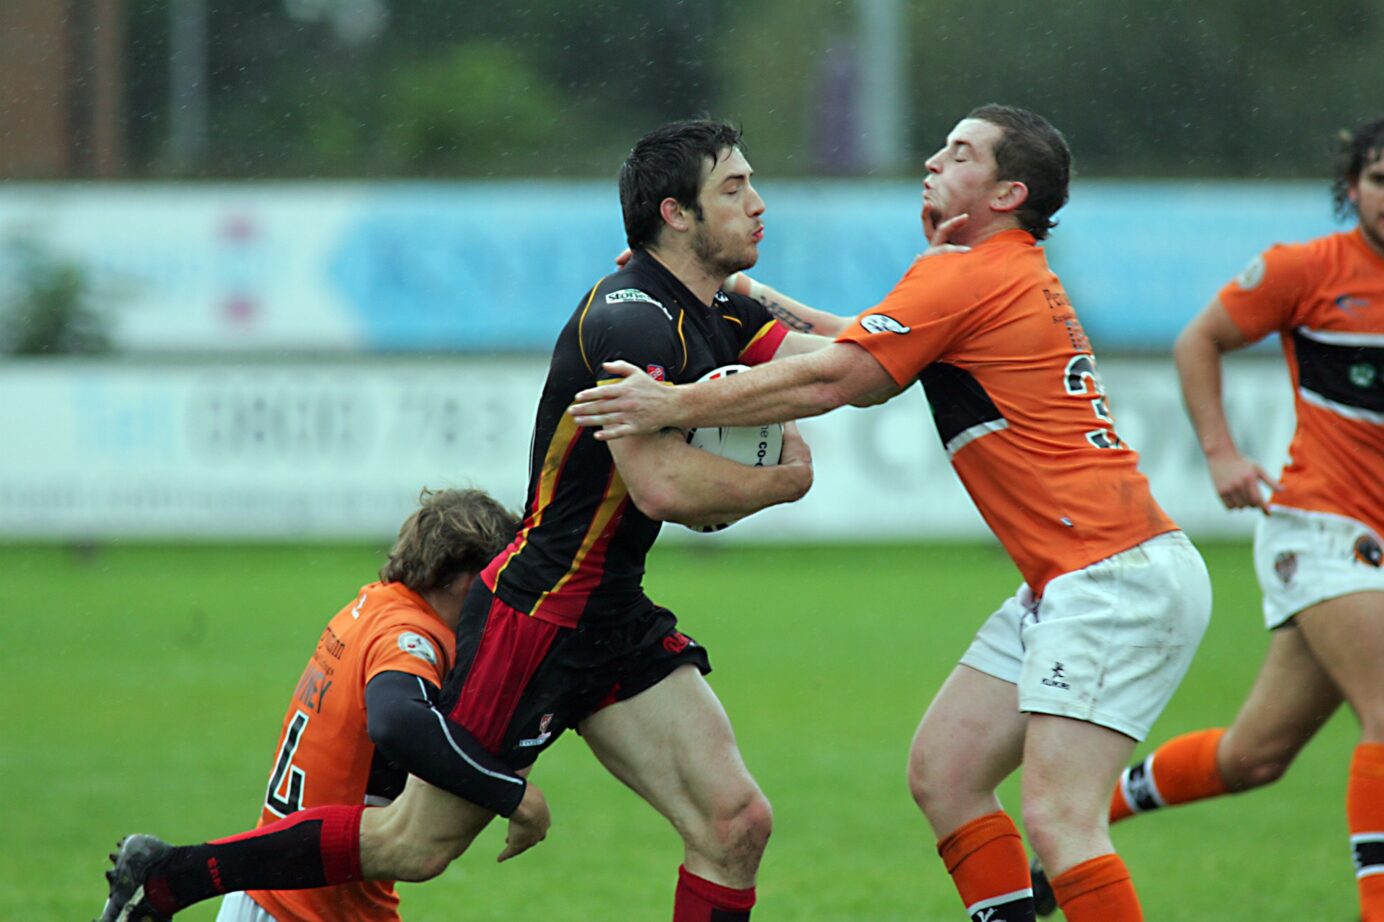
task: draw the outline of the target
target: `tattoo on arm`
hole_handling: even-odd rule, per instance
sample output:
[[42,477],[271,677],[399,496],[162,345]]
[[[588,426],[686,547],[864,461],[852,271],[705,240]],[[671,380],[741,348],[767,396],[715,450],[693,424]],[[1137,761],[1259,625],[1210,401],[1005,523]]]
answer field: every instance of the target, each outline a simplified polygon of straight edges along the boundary
[[791,310],[770,297],[766,296],[759,299],[772,316],[776,318],[791,330],[802,333],[809,333],[814,329],[814,325],[800,317]]

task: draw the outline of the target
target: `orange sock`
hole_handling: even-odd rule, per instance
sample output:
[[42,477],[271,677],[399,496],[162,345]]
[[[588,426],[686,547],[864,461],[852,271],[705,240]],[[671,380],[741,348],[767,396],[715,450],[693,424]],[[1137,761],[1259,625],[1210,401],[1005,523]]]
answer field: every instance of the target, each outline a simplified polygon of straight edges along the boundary
[[938,843],[938,850],[970,915],[989,911],[984,917],[991,922],[1020,922],[1034,919],[1034,907],[1027,858],[1021,838],[1012,820],[1001,810],[967,822]]
[[1118,855],[1108,854],[1081,863],[1052,879],[1051,883],[1055,897],[1068,922],[1141,922],[1143,915],[1128,871]]
[[1217,752],[1219,742],[1225,732],[1224,728],[1212,728],[1193,732],[1176,737],[1164,743],[1142,761],[1131,766],[1123,771],[1113,795],[1110,810],[1110,822],[1116,822],[1137,813],[1225,794],[1227,789],[1218,767]]
[[1364,743],[1356,747],[1351,765],[1346,798],[1346,811],[1355,863],[1363,922],[1384,922],[1384,744]]

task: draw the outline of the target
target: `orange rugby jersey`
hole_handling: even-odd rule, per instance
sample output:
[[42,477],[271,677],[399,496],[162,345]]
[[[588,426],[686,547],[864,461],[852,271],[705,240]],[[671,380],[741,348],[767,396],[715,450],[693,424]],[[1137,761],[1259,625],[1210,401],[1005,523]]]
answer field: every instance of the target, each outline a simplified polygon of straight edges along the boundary
[[1289,450],[1290,458],[1279,479],[1283,488],[1271,497],[1275,504],[1348,516],[1384,535],[1384,343],[1384,257],[1372,250],[1359,229],[1328,235],[1302,244],[1274,246],[1259,256],[1218,294],[1221,303],[1244,336],[1252,341],[1278,331],[1293,385],[1297,427]]
[[[454,655],[455,635],[422,597],[399,583],[369,583],[329,622],[298,684],[283,724],[259,825],[264,826],[302,808],[333,804],[383,803],[398,794],[406,775],[379,757],[367,733],[365,687],[378,674],[388,671],[410,673],[439,687]],[[250,896],[276,918],[328,922],[346,919],[377,921],[398,919],[398,898],[390,882],[366,881],[298,891],[251,891]]]
[[1034,592],[1040,594],[1050,579],[1103,559],[1177,527],[1153,499],[1135,453],[1117,435],[1088,340],[1059,281],[1030,233],[1016,229],[998,233],[966,253],[941,255],[918,261],[878,306],[862,313],[838,340],[854,342],[869,351],[901,387],[920,379],[951,462],[973,501]]

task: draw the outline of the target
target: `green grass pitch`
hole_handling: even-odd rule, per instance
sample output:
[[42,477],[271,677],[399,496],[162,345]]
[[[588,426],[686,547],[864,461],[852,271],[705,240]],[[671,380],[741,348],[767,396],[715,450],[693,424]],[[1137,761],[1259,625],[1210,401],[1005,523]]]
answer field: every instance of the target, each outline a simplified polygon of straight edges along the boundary
[[[148,831],[182,843],[238,832],[255,820],[283,709],[324,622],[378,568],[380,547],[142,546],[115,544],[79,552],[57,547],[0,546],[5,611],[0,619],[0,762],[7,805],[0,827],[0,920],[70,920],[94,918],[104,897],[105,853],[124,832]],[[738,548],[709,540],[654,552],[649,588],[713,654],[712,683],[732,716],[746,759],[775,806],[775,830],[760,877],[758,922],[873,922],[962,919],[962,910],[904,782],[905,752],[921,712],[980,622],[1018,582],[1013,566],[992,546],[951,544]],[[1343,920],[1356,917],[1343,805],[1346,770],[1358,729],[1352,716],[1342,712],[1318,735],[1283,781],[1269,789],[1135,819],[1114,830],[1151,920]],[[494,865],[502,837],[496,825],[438,881],[402,887],[404,916],[411,920],[667,920],[680,843],[664,821],[604,772],[574,733],[539,760],[535,776],[553,803],[554,824],[547,842],[513,863]],[[1230,720],[1250,685],[1266,644],[1247,545],[1205,545],[1216,590],[1217,613],[1191,673],[1154,731],[1153,739]],[[211,902],[178,918],[214,919]],[[1002,796],[1017,814],[1017,786],[1011,778]]]

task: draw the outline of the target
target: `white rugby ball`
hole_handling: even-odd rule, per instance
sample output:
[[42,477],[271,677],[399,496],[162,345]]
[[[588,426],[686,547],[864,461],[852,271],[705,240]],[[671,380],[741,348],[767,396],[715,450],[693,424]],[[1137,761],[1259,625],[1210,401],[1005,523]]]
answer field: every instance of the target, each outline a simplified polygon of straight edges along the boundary
[[[688,441],[693,446],[748,466],[769,466],[778,464],[781,457],[784,427],[780,422],[754,426],[724,427],[704,427],[690,431]],[[713,380],[749,370],[749,365],[735,364],[717,368],[702,376],[699,381]],[[707,526],[688,526],[695,531],[706,533],[722,530],[731,522]]]

